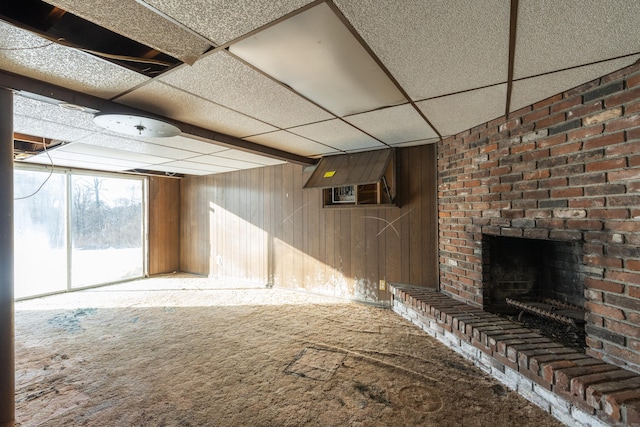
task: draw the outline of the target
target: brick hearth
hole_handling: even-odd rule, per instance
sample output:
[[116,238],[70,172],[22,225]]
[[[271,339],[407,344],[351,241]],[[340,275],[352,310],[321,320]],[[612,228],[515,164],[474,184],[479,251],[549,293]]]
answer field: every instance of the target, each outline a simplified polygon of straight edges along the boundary
[[435,290],[394,284],[390,286],[393,296],[393,310],[471,361],[477,366],[529,400],[552,414],[567,425],[579,426],[620,425],[640,425],[640,375],[563,346],[514,322],[509,321],[476,307],[455,300]]
[[640,374],[640,63],[626,68],[446,139],[438,144],[438,195],[440,290],[451,297],[479,308],[487,308],[489,299],[483,262],[483,235],[543,239],[580,243],[583,251],[584,303],[586,309],[587,355]]

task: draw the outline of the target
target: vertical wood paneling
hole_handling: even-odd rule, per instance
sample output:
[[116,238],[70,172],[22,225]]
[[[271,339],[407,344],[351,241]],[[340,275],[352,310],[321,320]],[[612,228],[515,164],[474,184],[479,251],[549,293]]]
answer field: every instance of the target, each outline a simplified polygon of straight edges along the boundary
[[[398,150],[398,195],[401,208],[322,209],[320,189],[301,190],[307,178],[300,166],[290,164],[205,177],[183,179],[181,243],[184,247],[181,268],[185,271],[207,270],[207,265],[215,266],[227,277],[292,288],[300,288],[345,297],[377,302],[389,301],[389,292],[378,290],[379,279],[422,286],[436,287],[438,275],[436,253],[437,219],[436,215],[435,146],[420,146]],[[218,252],[223,255],[223,266],[216,266],[215,258]],[[211,239],[201,247],[197,241]],[[216,212],[211,216],[210,207],[216,205]],[[210,249],[202,251],[207,244]]]
[[149,274],[152,275],[172,272],[180,269],[180,181],[176,179],[157,177],[149,177],[149,186]]
[[414,179],[414,174],[410,174],[410,162],[412,150],[402,150],[399,152],[398,183],[402,198],[402,213],[395,218],[399,219],[395,223],[401,235],[400,242],[400,272],[401,274],[400,283],[411,283],[410,275],[411,269],[410,255],[411,233],[411,217],[415,208],[415,203],[411,202],[415,200],[411,192],[412,186],[410,181]]
[[416,150],[417,152],[412,154],[409,159],[408,169],[410,173],[410,179],[408,179],[409,193],[411,196],[411,200],[416,200],[417,202],[409,215],[410,230],[409,231],[409,251],[408,255],[410,263],[409,266],[410,271],[409,278],[409,283],[420,283],[422,280],[422,266],[425,262],[423,257],[422,224],[423,224],[421,200],[422,180],[422,155],[423,150]]

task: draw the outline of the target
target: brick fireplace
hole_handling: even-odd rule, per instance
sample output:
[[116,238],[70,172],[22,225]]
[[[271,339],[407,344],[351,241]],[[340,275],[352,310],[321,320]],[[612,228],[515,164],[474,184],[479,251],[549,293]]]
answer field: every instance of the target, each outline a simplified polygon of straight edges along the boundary
[[[640,65],[636,64],[472,129],[444,140],[438,147],[439,256],[441,292],[455,299],[485,310],[498,304],[507,290],[519,292],[533,287],[566,299],[586,309],[587,355],[636,372],[640,372]],[[506,272],[506,265],[490,266],[496,252],[517,252],[529,276]],[[540,269],[540,265],[561,264],[567,261],[573,271],[562,278],[564,267]],[[557,251],[570,260],[550,261],[543,254]],[[491,281],[488,270],[504,270],[502,278]],[[504,239],[517,239],[508,241],[506,250],[498,245]],[[527,238],[527,246],[517,246]]]

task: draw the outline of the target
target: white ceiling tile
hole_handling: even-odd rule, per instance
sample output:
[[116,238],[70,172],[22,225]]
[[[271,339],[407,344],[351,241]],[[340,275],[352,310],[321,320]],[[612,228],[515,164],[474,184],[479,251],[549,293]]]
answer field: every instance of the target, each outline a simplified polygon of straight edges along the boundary
[[20,115],[15,115],[13,123],[14,132],[23,133],[30,135],[70,142],[79,140],[92,134],[92,132],[63,124],[52,122],[31,117],[27,117]]
[[227,158],[223,157],[219,157],[215,155],[206,155],[204,156],[200,156],[188,159],[190,162],[199,163],[203,163],[208,165],[225,167],[231,169],[246,169],[244,168],[263,166],[262,164]]
[[347,151],[380,148],[385,146],[375,139],[340,120],[336,119],[323,122],[292,128],[288,131],[313,140],[342,151]]
[[[75,143],[66,147],[67,151],[72,152],[88,154],[104,157],[110,157],[115,158],[148,164],[164,163],[172,159],[128,150],[129,147],[125,141],[116,142],[112,136],[94,135],[92,137],[81,139],[82,143]],[[130,145],[136,145],[136,141],[130,140],[133,144]]]
[[161,82],[153,81],[117,99],[117,101],[127,105],[207,129],[238,137],[243,137],[268,132],[275,131],[276,128],[267,124],[194,95],[183,91]]
[[516,81],[513,84],[510,107],[511,112],[561,92],[577,86],[619,69],[623,68],[631,64],[640,58],[640,56],[634,56],[623,59],[615,60],[558,72]]
[[437,137],[437,134],[411,105],[410,104],[378,110],[346,117],[344,119],[355,126],[364,131],[388,144],[393,144],[430,138]]
[[176,174],[195,175],[199,176],[212,174],[212,172],[208,171],[181,167],[165,164],[161,165],[151,165],[145,168],[150,171],[163,172],[169,176]]
[[333,117],[318,107],[296,95],[291,91],[230,56],[225,52],[216,52],[200,59],[191,67],[184,66],[160,77],[162,81],[216,103],[238,111],[274,126],[284,128],[327,119]]
[[414,100],[418,100],[507,81],[510,10],[510,2],[502,0],[462,1],[444,1],[408,0],[401,3],[390,1],[357,2],[350,0],[334,0],[335,3],[393,75]]
[[86,53],[51,42],[34,34],[0,21],[0,69],[74,90],[103,98],[110,98],[148,80],[148,78],[130,70],[118,66],[107,61],[96,58]]
[[192,152],[146,142],[138,138],[121,136],[110,132],[97,133],[80,140],[84,144],[97,146],[119,150],[156,157],[161,158],[165,161],[168,159],[177,160],[191,157],[195,154]]
[[514,78],[520,78],[629,54],[640,52],[640,3],[636,0],[562,0],[537,0],[519,2],[514,68]]
[[[146,167],[145,163],[124,160],[119,158],[96,156],[95,155],[83,154],[65,150],[65,146],[54,150],[50,150],[49,153],[54,161],[54,164],[58,164],[60,160],[99,164],[122,168],[120,170],[125,170]],[[39,154],[39,156],[46,156],[46,154]]]
[[100,0],[44,0],[48,3],[67,11],[88,21],[95,23],[116,33],[158,50],[182,61],[188,63],[192,63],[211,46],[204,38],[200,37],[173,23],[135,0],[119,0],[115,2]]
[[506,83],[490,87],[424,101],[416,104],[430,121],[443,136],[455,134],[505,114],[506,98]]
[[143,1],[195,31],[205,36],[217,44],[224,44],[300,8],[311,2],[311,0],[191,0],[143,0]]
[[312,156],[323,155],[329,153],[337,152],[335,148],[327,146],[300,136],[291,133],[286,131],[279,131],[247,138],[246,140],[299,155],[304,156]]
[[49,103],[17,94],[14,98],[14,114],[18,115],[70,126],[80,129],[92,131],[94,132],[100,130],[93,122],[94,113],[85,112],[77,110],[71,110],[63,108],[57,103]]
[[[78,168],[96,170],[117,172],[129,169],[119,165],[113,165],[69,159],[54,159],[54,165],[58,167]],[[38,155],[24,160],[23,162],[28,163],[50,165],[50,160],[45,156]]]
[[200,154],[210,154],[229,149],[227,147],[218,145],[212,142],[207,142],[192,138],[184,134],[179,136],[167,138],[147,138],[147,142],[151,143],[155,145],[160,145],[176,149],[189,151]]
[[160,165],[149,166],[149,170],[156,170],[172,172],[183,173],[200,174],[222,173],[237,170],[237,168],[231,168],[223,166],[214,165],[210,165],[203,163],[197,163],[183,160],[183,161],[168,162]]
[[337,115],[342,116],[399,104],[407,101],[405,97],[328,5],[322,3],[228,47],[231,52],[269,75],[291,87],[299,93]]
[[264,165],[274,165],[286,163],[286,162],[281,160],[248,152],[243,151],[239,150],[229,149],[231,150],[222,151],[215,154],[216,157],[226,158],[231,159],[240,160],[248,162],[253,163]]

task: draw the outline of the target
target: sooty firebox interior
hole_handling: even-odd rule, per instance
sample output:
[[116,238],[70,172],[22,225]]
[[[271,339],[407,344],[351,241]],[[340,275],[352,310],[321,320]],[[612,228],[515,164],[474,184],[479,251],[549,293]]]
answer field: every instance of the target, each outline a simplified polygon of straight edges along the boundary
[[584,307],[584,272],[582,243],[507,237],[499,236],[483,235],[484,292],[485,308],[489,311],[500,313],[514,312],[514,308],[507,304],[506,298],[514,298],[520,300],[534,300],[548,298],[579,307]]

